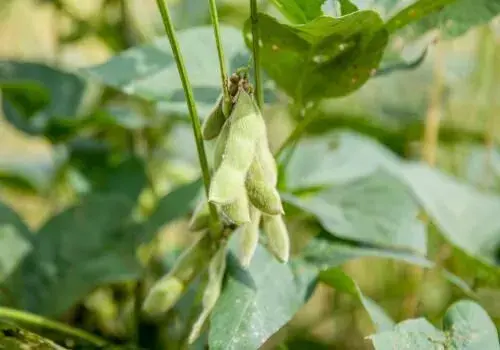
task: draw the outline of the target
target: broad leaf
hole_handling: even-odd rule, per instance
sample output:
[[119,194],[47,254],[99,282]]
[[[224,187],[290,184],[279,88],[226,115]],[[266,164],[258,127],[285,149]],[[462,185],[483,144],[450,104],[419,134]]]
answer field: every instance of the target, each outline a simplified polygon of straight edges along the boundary
[[408,249],[425,254],[427,241],[424,225],[417,217],[419,212],[419,207],[404,184],[397,178],[380,169],[368,176],[356,180],[330,187],[307,197],[298,197],[287,194],[283,194],[283,199],[289,203],[315,216],[326,230],[337,237],[381,246]]
[[68,128],[79,121],[75,117],[81,112],[84,105],[84,100],[86,85],[82,79],[73,74],[56,69],[43,64],[36,63],[9,61],[0,61],[0,88],[2,92],[3,112],[7,120],[20,130],[33,135],[44,134],[53,140],[64,136]]
[[348,181],[352,181],[370,174],[380,167],[393,171],[399,171],[399,159],[385,148],[371,139],[356,133],[343,132],[339,134],[330,134],[320,137],[305,139],[299,143],[288,164],[286,171],[286,191],[293,191],[310,188],[325,187]]
[[426,166],[417,164],[408,164],[403,169],[404,178],[425,210],[448,240],[462,249],[467,253],[493,263],[495,251],[500,244],[500,221],[498,217],[500,210],[500,197],[481,193],[468,185],[460,183],[448,176]]
[[13,224],[4,223],[0,223],[0,284],[14,270],[17,265],[28,253],[32,249],[31,242],[21,235]]
[[102,179],[96,183],[94,191],[101,194],[113,194],[117,195],[121,194],[134,203],[136,203],[141,192],[145,187],[147,183],[147,177],[144,162],[140,159],[135,157],[126,159],[117,165],[108,169],[103,175]]
[[[113,87],[130,95],[135,95],[153,101],[169,102],[163,110],[171,112],[173,107],[186,111],[186,104],[183,89],[169,43],[168,38],[158,38],[154,42],[130,49],[112,58],[106,63],[83,70],[82,73],[95,78],[104,84]],[[180,47],[198,107],[201,113],[209,110],[215,102],[221,92],[220,74],[218,68],[218,59],[212,27],[204,26],[179,31],[178,36]],[[226,64],[231,72],[240,67],[248,65],[248,54],[239,31],[227,26],[221,26],[221,32]]]
[[478,350],[489,349],[493,350],[500,349],[500,345],[496,328],[494,324],[485,311],[476,303],[469,301],[459,301],[450,307],[445,314],[443,322],[443,331],[439,330],[423,318],[405,321],[397,325],[392,331],[384,332],[370,336],[377,350],[409,348],[419,350],[435,349]]
[[191,212],[194,207],[197,198],[202,184],[202,180],[197,180],[197,181],[180,186],[176,188],[159,200],[158,204],[154,211],[148,219],[143,225],[142,232],[140,236],[140,239],[145,242],[151,240],[158,231],[164,226],[174,220],[182,217]]
[[241,269],[236,259],[231,253],[228,263],[228,276],[222,293],[212,313],[209,334],[209,340],[210,348],[216,350],[222,349],[255,350],[260,348],[268,338],[288,322],[303,304],[303,294],[297,286],[294,280],[294,276],[288,265],[279,263],[266,249],[259,245],[248,270]]
[[16,212],[6,205],[0,201],[0,225],[5,226],[3,225],[8,225],[13,227],[19,235],[28,241],[32,241],[34,237],[30,230],[21,218]]
[[377,331],[384,331],[392,329],[394,323],[381,307],[372,300],[364,295],[363,294],[356,283],[346,274],[339,268],[333,268],[321,272],[320,277],[321,281],[336,289],[337,291],[350,294],[360,302],[366,310]]
[[[261,36],[262,45],[261,50],[263,68],[267,73],[287,94],[296,99],[296,103],[300,106],[304,106],[307,102],[329,97],[336,97],[346,95],[362,86],[378,66],[387,42],[387,33],[383,27],[383,22],[375,12],[369,11],[361,11],[339,18],[321,16],[303,25],[288,25],[280,23],[274,18],[260,13],[258,18],[261,32],[267,34]],[[245,29],[247,44],[251,46],[250,22],[246,22]]]
[[301,24],[306,23],[322,15],[323,13],[321,8],[323,4],[326,0],[271,0],[274,4],[292,23]]
[[[311,240],[300,256],[307,262],[317,267],[321,270],[325,270],[333,267],[337,267],[351,260],[363,258],[374,258],[389,259],[426,268],[433,268],[435,264],[422,256],[407,252],[390,249],[386,249],[377,247],[361,246],[339,240],[333,240],[327,234],[322,233],[320,237]],[[443,276],[451,283],[468,295],[474,295],[469,286],[461,279],[445,270],[443,270]]]
[[80,204],[71,208],[52,218],[42,227],[36,235],[31,253],[26,257],[7,281],[6,286],[11,295],[15,298],[16,306],[36,313],[54,316],[60,315],[99,284],[133,279],[137,278],[141,270],[136,260],[135,232],[120,229],[129,218],[132,205],[121,196],[92,196],[87,198]]

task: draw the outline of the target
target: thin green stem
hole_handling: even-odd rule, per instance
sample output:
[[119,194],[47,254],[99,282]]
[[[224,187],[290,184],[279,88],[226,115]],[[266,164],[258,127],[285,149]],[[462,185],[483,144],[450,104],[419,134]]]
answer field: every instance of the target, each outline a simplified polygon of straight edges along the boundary
[[[166,33],[170,44],[180,77],[185,95],[193,129],[202,175],[206,194],[208,199],[208,197],[210,182],[210,173],[203,141],[200,122],[198,115],[192,90],[177,39],[175,35],[174,29],[168,8],[165,3],[165,0],[156,0],[157,4],[162,17]],[[211,219],[212,229],[215,229],[218,225],[218,218],[217,211],[213,203],[209,203],[210,215]]]
[[228,78],[227,71],[225,65],[225,61],[220,31],[217,8],[215,0],[209,0],[210,8],[211,19],[214,31],[214,33],[218,55],[220,70],[222,84],[224,97],[224,101],[229,101],[230,97],[229,90],[227,82],[227,76]]
[[255,91],[256,101],[259,108],[262,109],[263,105],[263,94],[261,73],[260,66],[260,39],[258,23],[258,15],[257,0],[250,0],[250,11],[252,34],[253,60],[254,65],[255,87]]
[[107,341],[82,330],[71,327],[62,323],[50,320],[43,317],[22,311],[4,307],[0,307],[0,319],[3,319],[25,324],[50,330],[62,333],[72,337],[78,338],[94,345],[101,347],[109,343]]

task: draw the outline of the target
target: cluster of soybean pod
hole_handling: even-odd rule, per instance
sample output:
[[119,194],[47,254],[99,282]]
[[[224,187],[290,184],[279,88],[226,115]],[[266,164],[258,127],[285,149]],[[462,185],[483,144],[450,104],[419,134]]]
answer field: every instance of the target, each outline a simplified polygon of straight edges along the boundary
[[[239,247],[238,256],[241,266],[245,268],[249,266],[259,241],[260,223],[267,238],[266,247],[280,262],[287,262],[289,257],[289,237],[283,218],[284,213],[279,193],[276,188],[277,182],[277,165],[269,147],[265,122],[253,96],[253,90],[247,79],[246,72],[240,70],[229,78],[227,84],[231,99],[228,101],[221,95],[208,117],[204,121],[202,132],[205,141],[216,140],[213,162],[213,174],[209,189],[208,200],[215,204],[226,228],[235,228],[235,234],[239,235]],[[204,234],[184,252],[170,271],[153,285],[145,299],[143,306],[144,312],[151,317],[158,317],[167,312],[182,296],[196,276],[205,269],[208,261],[208,280],[202,297],[202,309],[188,339],[189,343],[193,343],[199,336],[204,325],[220,294],[226,266],[227,238],[216,242],[208,234]],[[209,208],[207,200],[203,197],[195,209],[189,225],[192,231],[209,231]]]

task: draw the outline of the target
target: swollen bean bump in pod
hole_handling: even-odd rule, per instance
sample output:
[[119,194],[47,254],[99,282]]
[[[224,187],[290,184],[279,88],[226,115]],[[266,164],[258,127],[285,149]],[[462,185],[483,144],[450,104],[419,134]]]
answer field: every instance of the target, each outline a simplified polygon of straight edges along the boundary
[[201,199],[197,205],[193,213],[189,223],[189,230],[194,231],[199,231],[207,228],[209,225],[210,216],[208,203],[205,199]]
[[249,200],[248,199],[247,193],[243,192],[232,202],[228,204],[224,204],[220,206],[222,214],[226,216],[231,222],[237,225],[244,224],[250,222]]
[[255,156],[257,142],[260,137],[265,134],[265,124],[260,112],[253,107],[254,103],[252,96],[241,88],[238,93],[236,102],[230,116],[226,122],[228,128],[226,141],[219,165],[213,177],[210,188],[209,200],[217,204],[228,204],[232,202],[245,191],[245,181],[246,175]]
[[224,275],[226,267],[226,247],[224,244],[216,253],[210,261],[208,269],[208,281],[203,294],[202,305],[202,311],[193,326],[188,339],[189,344],[191,344],[199,337],[204,324],[212,311],[220,295]]
[[268,238],[268,247],[271,252],[276,258],[282,262],[287,262],[289,258],[290,248],[290,243],[289,238],[288,231],[284,222],[282,215],[265,215],[264,213],[263,218],[263,229]]
[[144,313],[151,318],[155,318],[165,313],[182,297],[188,286],[200,271],[204,268],[204,264],[209,260],[212,255],[212,242],[209,235],[205,232],[200,239],[195,242],[181,255],[172,269],[169,273],[156,282],[149,291],[144,301],[142,308]]
[[224,124],[226,119],[223,110],[224,106],[223,95],[220,95],[215,105],[205,120],[202,127],[202,135],[204,140],[212,140],[218,136]]
[[240,227],[240,240],[239,245],[240,247],[238,257],[241,265],[245,268],[249,266],[251,261],[253,257],[258,244],[259,236],[259,225],[261,218],[261,212],[256,208],[250,205],[250,222]]

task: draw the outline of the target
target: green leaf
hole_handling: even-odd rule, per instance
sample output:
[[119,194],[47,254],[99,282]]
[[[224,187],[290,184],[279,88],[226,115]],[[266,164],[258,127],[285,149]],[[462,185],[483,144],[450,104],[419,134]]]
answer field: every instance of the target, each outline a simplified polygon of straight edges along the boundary
[[354,12],[359,11],[358,7],[349,0],[338,0],[338,1],[340,5],[341,13],[343,16]]
[[339,268],[333,268],[321,272],[320,277],[321,281],[341,292],[349,294],[355,297],[363,305],[370,317],[374,325],[378,331],[384,331],[392,329],[394,323],[381,307],[368,297],[364,296],[358,286],[353,280],[353,279],[346,274]]
[[[106,85],[122,91],[127,94],[141,97],[153,101],[161,101],[182,106],[183,111],[187,111],[184,93],[172,52],[167,38],[160,38],[151,43],[132,48],[114,57],[107,62],[103,64],[84,69],[82,73],[94,78]],[[218,70],[218,59],[212,26],[204,26],[178,31],[178,38],[190,81],[193,87],[195,99],[199,110],[209,110],[215,103],[221,91],[220,74]],[[231,27],[221,26],[221,33],[226,62],[230,72],[248,64],[248,53],[239,31]]]
[[227,271],[228,276],[222,293],[211,315],[211,325],[209,333],[209,344],[211,349],[217,350],[222,349],[255,350],[260,348],[268,338],[288,322],[303,304],[302,293],[295,283],[293,274],[288,265],[279,263],[266,249],[259,245],[248,270],[242,269],[233,255],[229,256]]
[[469,254],[494,264],[496,250],[500,243],[500,221],[497,216],[500,211],[500,197],[481,193],[472,187],[459,182],[448,176],[424,165],[416,164],[408,164],[403,169],[404,178],[423,207],[446,238],[448,240]]
[[39,135],[44,134],[52,139],[63,135],[56,135],[54,128],[58,128],[60,123],[76,123],[76,116],[82,111],[86,86],[84,81],[76,75],[53,68],[43,64],[35,63],[0,60],[0,87],[3,97],[3,112],[7,120],[17,128],[31,135]]
[[[378,66],[387,42],[388,35],[381,19],[374,11],[361,11],[339,18],[322,16],[302,25],[288,25],[280,23],[274,18],[264,14],[259,14],[258,18],[261,31],[266,34],[261,37],[262,43],[261,51],[263,68],[266,72],[287,94],[296,99],[299,106],[304,106],[308,102],[330,97],[337,97],[349,94],[363,85]],[[250,21],[245,23],[245,37],[247,41],[247,45],[251,45]]]
[[383,170],[378,170],[368,176],[331,187],[306,197],[298,197],[287,194],[282,195],[285,201],[315,216],[326,230],[337,237],[381,246],[406,249],[421,253],[425,255],[427,242],[425,228],[423,224],[417,217],[419,213],[419,207],[405,185],[400,182],[398,178]]
[[34,236],[30,230],[18,214],[12,209],[0,201],[0,225],[7,225],[12,226],[19,235],[29,242],[33,240]]
[[6,223],[0,223],[0,284],[14,270],[17,265],[28,253],[31,249],[31,242],[22,236],[18,231],[14,225]]
[[323,13],[321,9],[322,5],[326,0],[272,0],[273,4],[293,23],[297,24],[301,24],[306,23],[322,15]]
[[[322,233],[320,237],[311,240],[300,256],[307,262],[317,267],[321,270],[325,270],[333,267],[337,267],[351,260],[362,258],[376,258],[389,259],[427,268],[433,268],[435,264],[422,256],[409,252],[378,247],[362,246],[357,245],[340,240],[333,240],[329,234]],[[462,280],[458,277],[443,269],[443,276],[451,283],[468,295],[472,296],[474,294],[470,287]]]
[[485,311],[477,304],[473,302],[464,300],[453,304],[447,311],[444,317],[443,324],[443,331],[439,330],[423,318],[405,321],[397,325],[392,331],[384,332],[371,336],[376,350],[395,349],[436,349],[476,350],[489,349],[494,350],[500,348],[496,327]]
[[198,180],[191,183],[177,187],[172,191],[159,200],[157,207],[148,219],[143,226],[143,231],[140,236],[143,241],[146,242],[152,239],[157,232],[165,225],[176,219],[180,218],[190,213],[194,206],[200,190],[202,186],[202,180]]
[[391,33],[409,24],[409,23],[417,21],[425,17],[434,12],[441,10],[450,4],[456,2],[456,0],[418,0],[420,1],[415,1],[410,5],[406,7],[390,18],[386,23],[386,27]]
[[89,196],[81,203],[64,211],[51,219],[36,234],[32,250],[6,282],[6,288],[15,299],[17,307],[42,315],[57,316],[66,311],[99,284],[128,280],[137,278],[141,270],[136,259],[136,231],[121,229],[128,220],[132,207],[131,203],[120,196]]
[[405,28],[402,34],[407,38],[416,38],[433,29],[439,29],[443,38],[453,38],[465,34],[469,29],[482,24],[487,23],[500,13],[500,0],[462,0],[450,1],[443,0],[437,1],[427,0],[426,2],[433,6],[431,3],[450,3],[439,11],[433,13],[423,18],[419,21]]
[[484,309],[477,304],[471,301],[460,301],[450,307],[444,316],[443,323],[443,330],[448,333],[448,341],[451,348],[458,349],[476,350],[491,349],[500,349],[500,345],[497,330],[494,324]]
[[104,178],[96,184],[94,191],[100,194],[120,194],[124,196],[132,202],[136,203],[141,192],[145,187],[147,183],[147,177],[145,167],[145,165],[141,159],[135,157],[131,157],[121,162],[117,165],[108,169],[104,174]]
[[296,148],[288,164],[286,171],[286,191],[294,191],[311,188],[326,187],[348,181],[352,181],[370,174],[380,167],[391,171],[399,171],[399,159],[393,154],[375,141],[363,135],[349,132],[341,132],[302,140]]

